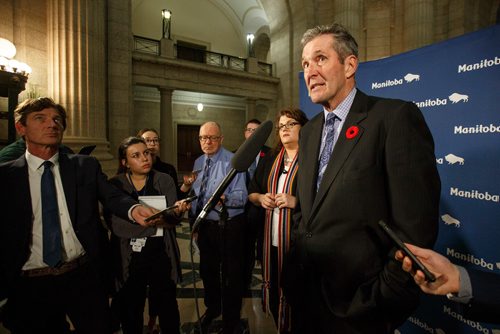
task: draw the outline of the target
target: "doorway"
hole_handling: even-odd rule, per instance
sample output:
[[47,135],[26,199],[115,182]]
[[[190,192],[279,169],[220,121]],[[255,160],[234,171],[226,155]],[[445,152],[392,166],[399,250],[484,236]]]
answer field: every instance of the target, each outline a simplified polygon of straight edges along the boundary
[[188,173],[188,172],[192,171],[193,166],[196,159],[203,154],[200,145],[198,138],[200,125],[177,125],[177,158],[178,170],[180,174]]

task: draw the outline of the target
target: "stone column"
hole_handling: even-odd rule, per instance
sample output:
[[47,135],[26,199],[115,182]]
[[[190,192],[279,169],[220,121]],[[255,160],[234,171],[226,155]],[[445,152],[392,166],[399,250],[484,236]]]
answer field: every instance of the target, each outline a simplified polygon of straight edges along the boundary
[[176,151],[175,146],[176,142],[174,139],[173,115],[172,96],[173,91],[171,88],[159,87],[160,95],[160,145],[160,156],[163,161],[167,161],[175,166],[177,162]]
[[47,0],[48,78],[48,95],[67,109],[68,119],[64,142],[76,151],[86,145],[98,145],[93,154],[102,160],[111,160],[106,133],[106,95],[105,24],[106,2],[102,0],[83,0],[77,1]]
[[363,5],[361,0],[334,0],[333,10],[334,14],[334,18],[333,22],[341,23],[345,27],[347,28],[353,37],[357,40],[359,47],[359,58],[364,59],[365,40],[362,31]]
[[139,129],[135,126],[133,113],[134,107],[132,77],[132,56],[133,42],[131,26],[131,0],[107,0],[107,29],[108,39],[107,43],[108,57],[107,61],[108,71],[107,77],[108,87],[108,139],[110,143],[112,155],[116,155],[118,146],[121,141],[128,136],[135,135]]
[[403,38],[405,50],[411,50],[423,46],[431,44],[433,41],[434,27],[434,4],[432,0],[404,0],[404,34]]
[[256,99],[251,98],[247,98],[246,101],[246,118],[245,122],[247,122],[251,119],[256,118]]
[[175,45],[173,40],[165,38],[160,39],[160,56],[167,58],[174,59],[175,59]]

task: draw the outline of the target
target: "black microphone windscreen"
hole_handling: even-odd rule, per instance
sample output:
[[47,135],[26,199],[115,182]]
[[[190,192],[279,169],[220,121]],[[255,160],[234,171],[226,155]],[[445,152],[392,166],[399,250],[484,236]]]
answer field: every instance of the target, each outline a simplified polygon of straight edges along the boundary
[[261,124],[251,136],[242,144],[234,155],[231,160],[231,164],[233,168],[239,172],[247,171],[271,133],[273,128],[273,123],[269,120]]

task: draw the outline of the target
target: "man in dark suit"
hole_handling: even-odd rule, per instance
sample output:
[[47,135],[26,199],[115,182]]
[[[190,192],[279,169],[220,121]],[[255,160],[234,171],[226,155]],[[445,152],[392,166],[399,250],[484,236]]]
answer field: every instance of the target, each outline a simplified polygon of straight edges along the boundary
[[468,270],[463,267],[451,263],[449,259],[442,255],[430,249],[424,249],[410,244],[406,244],[410,250],[436,277],[436,281],[432,282],[426,281],[423,273],[419,270],[413,271],[412,260],[403,254],[401,250],[397,251],[395,258],[402,262],[402,266],[403,270],[411,274],[416,282],[423,292],[436,295],[446,295],[449,299],[462,305],[462,310],[465,317],[469,319],[483,322],[500,323],[500,276],[493,272],[489,272],[477,270]]
[[[245,207],[246,223],[245,232],[247,248],[246,255],[246,271],[245,278],[247,281],[245,286],[249,287],[252,281],[252,274],[256,258],[260,263],[262,260],[262,249],[263,241],[264,219],[265,211],[263,208],[255,206],[254,204],[248,201]],[[269,153],[270,149],[267,145],[264,145],[259,152],[247,172],[247,187],[250,182],[260,161]],[[249,139],[260,125],[261,121],[255,118],[250,120],[245,124],[244,133],[245,140]]]
[[0,226],[0,299],[7,299],[4,314],[5,325],[13,333],[65,333],[68,329],[64,319],[68,315],[78,333],[111,333],[106,281],[108,249],[107,233],[100,220],[98,201],[123,218],[145,225],[144,219],[153,213],[150,209],[140,206],[109,183],[96,159],[81,155],[68,155],[61,152],[59,148],[66,125],[66,113],[63,107],[47,97],[23,101],[15,110],[16,128],[25,141],[27,149],[24,155],[16,160],[0,165],[0,180],[3,190],[0,194],[2,216]]
[[368,96],[355,88],[355,74],[358,64],[357,43],[345,28],[337,24],[309,29],[302,38],[302,65],[306,84],[312,101],[323,106],[323,110],[303,127],[300,134],[299,171],[297,189],[298,204],[295,214],[294,244],[287,265],[284,285],[292,306],[292,316],[297,315],[298,325],[293,330],[298,333],[390,333],[401,324],[418,304],[418,288],[391,255],[395,250],[391,241],[376,224],[382,218],[406,240],[428,247],[432,247],[437,235],[440,182],[435,163],[433,139],[421,113],[414,104],[402,101]]

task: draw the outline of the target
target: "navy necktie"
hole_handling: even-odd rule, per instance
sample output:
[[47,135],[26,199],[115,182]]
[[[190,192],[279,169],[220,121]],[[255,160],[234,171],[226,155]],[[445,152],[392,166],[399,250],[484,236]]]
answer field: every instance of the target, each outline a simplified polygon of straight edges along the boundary
[[332,111],[331,113],[329,113],[325,122],[325,130],[326,134],[323,149],[320,156],[319,162],[317,182],[317,190],[318,190],[323,176],[331,156],[333,148],[334,140],[334,128],[336,116]]
[[198,216],[201,211],[202,211],[204,203],[204,196],[206,191],[208,180],[210,168],[211,160],[212,159],[208,158],[205,163],[202,180],[198,197],[196,209],[196,215]]
[[54,176],[51,169],[53,163],[49,161],[43,162],[44,169],[41,180],[42,219],[43,231],[43,261],[50,266],[53,267],[57,266],[61,261],[61,235],[58,204],[57,201],[57,196],[54,179]]

